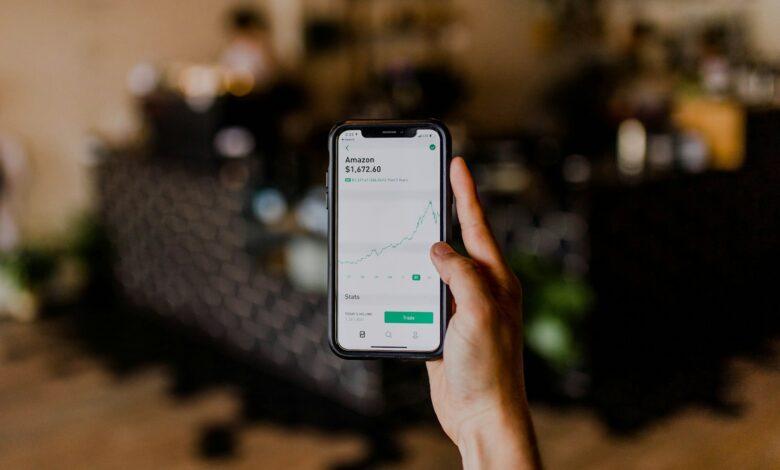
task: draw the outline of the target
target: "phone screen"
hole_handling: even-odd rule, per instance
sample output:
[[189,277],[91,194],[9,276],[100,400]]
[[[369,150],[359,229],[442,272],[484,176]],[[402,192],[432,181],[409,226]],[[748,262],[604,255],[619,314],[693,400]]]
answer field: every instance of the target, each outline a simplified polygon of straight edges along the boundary
[[432,129],[417,129],[415,134],[404,137],[365,137],[360,129],[343,131],[337,140],[337,174],[335,266],[336,272],[336,339],[340,347],[349,351],[430,352],[439,349],[441,338],[441,282],[429,256],[431,246],[444,238],[442,218],[442,145],[440,133]]

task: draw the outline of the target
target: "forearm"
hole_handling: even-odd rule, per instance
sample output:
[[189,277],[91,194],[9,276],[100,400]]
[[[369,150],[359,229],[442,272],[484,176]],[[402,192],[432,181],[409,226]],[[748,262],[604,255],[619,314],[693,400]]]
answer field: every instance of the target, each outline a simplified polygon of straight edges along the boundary
[[499,413],[493,416],[488,416],[470,425],[469,429],[464,429],[457,444],[460,451],[464,470],[487,469],[541,469],[541,462],[538,454],[532,422],[528,408],[524,402],[511,407],[503,407]]

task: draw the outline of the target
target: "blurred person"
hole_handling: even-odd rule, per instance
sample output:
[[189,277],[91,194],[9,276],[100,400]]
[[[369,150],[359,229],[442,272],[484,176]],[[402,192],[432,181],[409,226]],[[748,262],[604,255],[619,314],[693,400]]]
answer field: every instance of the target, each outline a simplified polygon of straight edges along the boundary
[[222,53],[220,62],[228,70],[239,75],[247,75],[253,78],[255,89],[260,89],[272,82],[277,73],[277,62],[270,44],[267,25],[265,18],[255,10],[249,7],[238,7],[230,13],[229,26],[231,38],[228,44]]
[[514,469],[541,468],[541,463],[526,397],[522,361],[522,338],[521,285],[507,265],[488,225],[478,198],[474,181],[463,159],[458,157],[451,164],[451,181],[464,242],[470,258],[460,255],[444,242],[436,243],[431,250],[431,258],[442,279],[450,287],[455,303],[445,340],[443,358],[427,363],[432,400],[435,412],[447,436],[458,446],[465,468]]
[[701,37],[699,73],[702,86],[707,93],[716,96],[723,96],[729,91],[731,84],[731,65],[727,53],[728,32],[723,26],[717,25],[706,29]]
[[619,121],[631,118],[636,118],[653,131],[663,131],[667,125],[671,98],[674,90],[675,78],[670,68],[670,60],[668,48],[662,35],[652,24],[639,22],[634,25],[631,39],[619,62],[622,66],[622,72],[611,101],[613,117]]

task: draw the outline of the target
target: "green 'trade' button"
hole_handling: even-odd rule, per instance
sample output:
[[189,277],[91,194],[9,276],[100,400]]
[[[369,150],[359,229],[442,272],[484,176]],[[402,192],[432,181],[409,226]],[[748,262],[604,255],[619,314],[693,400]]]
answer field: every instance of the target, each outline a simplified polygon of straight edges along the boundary
[[433,312],[397,311],[384,311],[384,319],[385,323],[433,323]]

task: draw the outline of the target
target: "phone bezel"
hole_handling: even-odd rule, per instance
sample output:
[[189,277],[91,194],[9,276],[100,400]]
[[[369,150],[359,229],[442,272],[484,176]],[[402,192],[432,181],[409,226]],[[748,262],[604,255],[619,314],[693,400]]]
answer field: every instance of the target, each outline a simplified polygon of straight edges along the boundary
[[[449,131],[444,124],[437,120],[349,120],[336,124],[331,130],[329,136],[329,162],[326,177],[326,192],[328,211],[328,305],[329,343],[332,351],[341,358],[348,359],[398,358],[431,360],[442,356],[446,327],[451,314],[451,295],[448,287],[440,280],[441,311],[439,348],[430,352],[413,351],[394,351],[346,350],[339,345],[336,337],[337,315],[336,245],[337,229],[338,168],[336,164],[338,137],[342,132],[350,130],[367,130],[371,133],[376,133],[390,137],[397,136],[402,132],[404,136],[412,129],[433,129],[440,135],[441,147],[440,157],[441,161],[440,201],[441,225],[440,239],[450,242],[451,234],[452,193],[449,181],[449,166],[451,159],[451,139]],[[383,133],[385,131],[397,131],[397,134]]]

